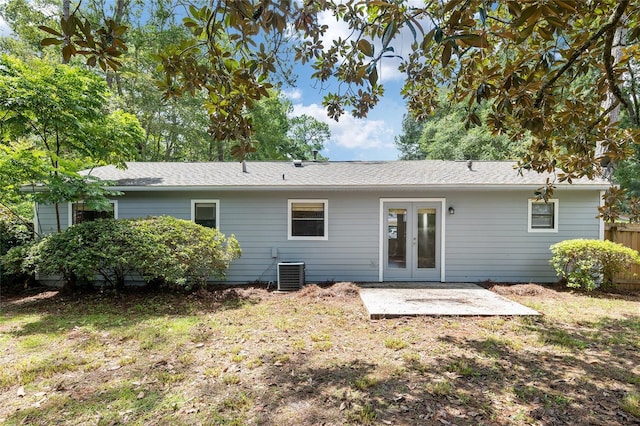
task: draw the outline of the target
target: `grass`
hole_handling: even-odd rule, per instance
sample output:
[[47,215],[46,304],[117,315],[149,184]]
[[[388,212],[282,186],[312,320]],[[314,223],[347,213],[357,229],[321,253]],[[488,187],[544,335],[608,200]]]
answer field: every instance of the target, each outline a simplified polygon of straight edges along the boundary
[[402,318],[370,321],[351,285],[342,283],[326,289],[311,286],[297,293],[277,294],[255,287],[185,295],[88,295],[68,298],[51,291],[37,296],[0,300],[0,424],[120,424],[141,425],[206,424],[221,425],[412,424],[503,425],[554,424],[570,418],[576,424],[627,425],[640,421],[640,296],[589,294],[546,288],[529,297],[513,291],[506,296],[541,311],[542,317]]

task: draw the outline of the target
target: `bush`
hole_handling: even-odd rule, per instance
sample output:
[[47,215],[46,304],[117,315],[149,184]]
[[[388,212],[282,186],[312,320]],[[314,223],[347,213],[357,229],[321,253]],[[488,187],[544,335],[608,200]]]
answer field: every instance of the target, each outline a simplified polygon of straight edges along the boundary
[[619,244],[610,241],[577,239],[563,241],[550,247],[552,254],[551,264],[561,278],[567,281],[567,287],[580,288],[591,290],[600,287],[613,286],[613,279],[616,274],[625,270],[632,264],[640,264],[640,256],[637,251]]
[[47,236],[34,246],[25,260],[25,268],[36,267],[39,273],[46,275],[61,275],[69,287],[73,289],[80,282],[91,282],[98,274],[104,279],[105,284],[121,289],[124,285],[124,279],[126,275],[135,270],[135,256],[142,236],[133,235],[132,227],[129,221],[112,220],[108,219],[86,222],[70,227],[63,232]]
[[140,273],[149,279],[159,279],[169,284],[191,287],[205,284],[209,277],[224,278],[231,261],[239,257],[241,252],[238,242],[233,235],[227,238],[217,230],[201,226],[190,221],[165,216],[136,220],[134,225],[150,241],[152,240],[163,248],[163,256],[144,256],[137,261],[141,264]]
[[[121,290],[124,286],[126,276],[137,273],[147,282],[159,282],[172,287],[191,287],[205,284],[208,277],[223,278],[231,261],[241,255],[237,240],[232,236],[227,238],[217,230],[206,228],[189,221],[166,217],[155,218],[120,220],[109,219],[86,222],[72,226],[63,232],[46,236],[25,253],[11,252],[2,259],[14,269],[18,268],[26,272],[36,270],[45,275],[61,275],[69,288],[73,289],[81,282],[91,282],[100,275],[106,284]],[[17,258],[22,258],[21,264]]]
[[27,252],[29,247],[33,240],[33,231],[30,225],[25,221],[3,210],[0,213],[0,257],[7,255],[13,248],[14,254],[7,259],[7,264],[4,263],[0,264],[0,282],[4,286],[23,285],[31,280],[29,275],[24,273],[20,267],[20,258]]

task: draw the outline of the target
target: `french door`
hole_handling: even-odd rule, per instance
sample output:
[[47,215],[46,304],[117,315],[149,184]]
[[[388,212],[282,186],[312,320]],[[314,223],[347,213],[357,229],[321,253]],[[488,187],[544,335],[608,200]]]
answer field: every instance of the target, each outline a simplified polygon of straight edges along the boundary
[[442,202],[400,202],[391,201],[383,203],[383,281],[397,280],[436,281],[441,281],[441,252]]

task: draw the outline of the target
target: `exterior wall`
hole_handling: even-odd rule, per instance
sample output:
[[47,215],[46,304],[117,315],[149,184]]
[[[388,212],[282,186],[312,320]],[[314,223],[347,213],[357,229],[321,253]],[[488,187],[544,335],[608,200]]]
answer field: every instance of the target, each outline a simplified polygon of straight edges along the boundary
[[[144,217],[151,215],[169,215],[190,220],[192,199],[220,199],[219,229],[227,235],[235,234],[243,251],[242,257],[233,262],[228,273],[228,282],[276,281],[277,262],[305,261],[307,282],[342,281],[379,281],[380,198],[446,198],[444,218],[445,226],[445,281],[450,282],[493,280],[511,282],[552,282],[557,279],[549,264],[550,255],[549,246],[558,241],[575,238],[599,238],[600,221],[596,217],[600,192],[583,190],[557,190],[553,197],[559,199],[559,229],[557,233],[527,233],[528,199],[533,196],[531,190],[471,191],[411,191],[399,189],[386,191],[249,191],[231,192],[219,191],[185,192],[131,192],[118,198],[118,218]],[[328,241],[288,241],[287,236],[287,199],[328,199]],[[55,216],[52,206],[39,206],[38,222],[43,232],[55,231]],[[68,222],[67,205],[60,205],[61,221],[65,228]],[[455,208],[455,215],[445,213],[449,205]],[[275,248],[278,257],[272,257]]]
[[580,238],[599,239],[600,220],[596,219],[599,196],[597,191],[566,191],[557,190],[553,197],[559,199],[559,221],[557,233],[529,233],[527,221],[528,209],[528,200],[533,194],[528,191],[475,192],[450,195],[447,200],[448,205],[455,206],[455,214],[447,217],[446,232],[446,281],[467,281],[490,280],[501,282],[555,282],[558,278],[549,264],[551,254],[549,248],[554,243],[568,239]]

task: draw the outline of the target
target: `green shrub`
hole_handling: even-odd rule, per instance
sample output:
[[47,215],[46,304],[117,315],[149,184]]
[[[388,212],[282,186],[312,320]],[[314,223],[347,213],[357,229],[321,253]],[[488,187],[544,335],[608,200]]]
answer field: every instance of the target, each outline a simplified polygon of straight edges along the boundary
[[619,244],[610,241],[577,239],[575,240],[566,240],[550,246],[552,253],[551,264],[561,278],[567,281],[567,287],[580,288],[591,290],[600,287],[613,286],[613,279],[616,274],[625,270],[632,264],[640,264],[640,256],[637,251]]
[[24,285],[24,283],[30,281],[29,275],[24,273],[20,267],[20,258],[27,252],[29,247],[33,240],[33,230],[28,222],[0,208],[0,258],[13,251],[12,255],[8,256],[7,261],[0,264],[0,282],[6,290],[7,285],[12,286]]
[[201,226],[190,221],[178,219],[166,216],[135,220],[135,227],[143,233],[150,240],[152,239],[168,251],[163,256],[145,257],[138,259],[141,266],[140,274],[150,279],[158,278],[169,284],[191,287],[205,284],[209,277],[224,278],[231,261],[239,257],[241,252],[238,242],[234,236],[227,237],[217,230]]
[[124,286],[126,276],[138,273],[146,282],[159,282],[172,287],[193,287],[206,283],[208,277],[223,278],[231,261],[241,255],[237,240],[232,236],[228,238],[215,229],[206,228],[189,221],[166,217],[154,218],[119,220],[109,219],[86,222],[72,226],[60,233],[48,235],[28,250],[10,252],[3,260],[13,269],[28,272],[36,270],[45,275],[61,275],[68,286],[72,289],[80,282],[90,282],[100,275],[106,284],[121,290]]

